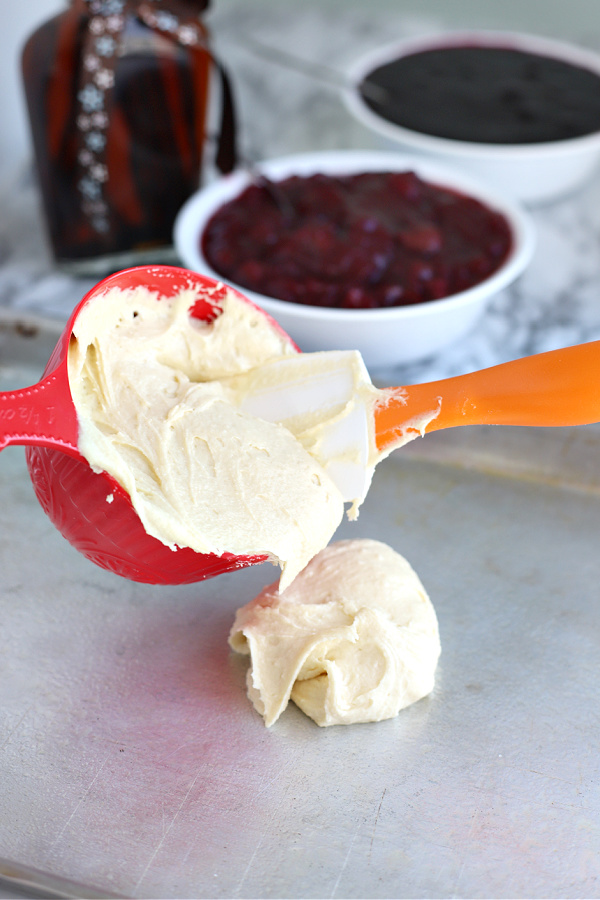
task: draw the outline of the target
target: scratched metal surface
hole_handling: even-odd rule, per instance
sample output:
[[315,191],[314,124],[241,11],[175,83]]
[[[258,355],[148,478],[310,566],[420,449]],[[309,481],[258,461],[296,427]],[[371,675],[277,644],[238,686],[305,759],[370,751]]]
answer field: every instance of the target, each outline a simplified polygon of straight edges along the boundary
[[[358,523],[344,525],[339,535],[381,538],[406,555],[421,575],[438,611],[443,649],[434,693],[393,720],[375,725],[319,729],[292,706],[269,732],[244,697],[245,661],[228,653],[226,639],[235,609],[275,575],[272,567],[259,567],[195,586],[172,589],[132,585],[92,566],[67,545],[38,509],[25,471],[22,448],[8,448],[0,459],[0,856],[84,887],[77,896],[112,894],[130,897],[600,897],[600,552],[600,434],[593,428],[551,432],[483,429],[430,436],[382,463]],[[0,333],[0,376],[3,389],[35,380],[54,340],[43,332],[25,338],[6,326]],[[5,887],[0,896],[23,896]]]

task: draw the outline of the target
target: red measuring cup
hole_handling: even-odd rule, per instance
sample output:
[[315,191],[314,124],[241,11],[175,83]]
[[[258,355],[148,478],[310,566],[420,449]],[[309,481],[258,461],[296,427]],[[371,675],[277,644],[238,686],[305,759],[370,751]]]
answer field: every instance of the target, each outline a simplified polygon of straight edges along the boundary
[[[108,474],[94,472],[78,450],[78,420],[69,385],[67,355],[75,321],[85,305],[93,301],[101,302],[102,295],[112,288],[128,289],[142,285],[168,299],[183,289],[194,288],[198,298],[190,314],[205,320],[214,316],[217,281],[181,268],[156,265],[123,270],[104,279],[88,292],[72,313],[46,367],[41,382],[22,390],[0,393],[0,450],[10,444],[25,444],[27,464],[37,499],[55,526],[76,549],[99,566],[134,581],[156,584],[178,584],[191,583],[265,561],[266,555],[249,556],[202,554],[189,548],[171,549],[147,533],[132,505],[128,493]],[[295,347],[291,340],[268,314],[263,313],[275,329]],[[241,294],[236,296],[255,306]]]

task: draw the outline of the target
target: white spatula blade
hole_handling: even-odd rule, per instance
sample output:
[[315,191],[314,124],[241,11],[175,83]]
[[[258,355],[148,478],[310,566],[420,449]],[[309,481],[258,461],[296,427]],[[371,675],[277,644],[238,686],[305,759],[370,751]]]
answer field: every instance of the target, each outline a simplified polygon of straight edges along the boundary
[[282,358],[265,364],[244,375],[242,380],[231,379],[229,383],[238,393],[238,405],[245,412],[272,422],[279,422],[289,428],[319,460],[348,502],[361,502],[371,482],[372,471],[369,467],[370,425],[365,391],[373,388],[361,355],[356,351],[326,351]]

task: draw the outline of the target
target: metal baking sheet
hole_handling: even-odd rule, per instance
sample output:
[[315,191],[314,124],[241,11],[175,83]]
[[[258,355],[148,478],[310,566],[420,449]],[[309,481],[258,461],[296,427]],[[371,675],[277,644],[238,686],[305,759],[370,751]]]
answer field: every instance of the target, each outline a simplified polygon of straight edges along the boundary
[[[61,895],[156,898],[247,897],[600,897],[600,431],[591,428],[550,430],[468,428],[426,437],[390,457],[379,468],[358,522],[343,524],[338,537],[372,537],[386,541],[412,561],[438,612],[443,647],[434,693],[386,723],[320,729],[292,705],[269,731],[245,697],[245,660],[228,652],[227,637],[235,610],[277,574],[271,566],[256,567],[193,586],[169,588],[131,584],[86,562],[61,538],[38,507],[26,472],[22,448],[7,448],[0,458],[0,856],[25,872],[36,869]],[[0,382],[3,389],[35,382],[56,339],[43,328],[6,322],[0,329]],[[2,897],[22,895],[5,878]]]

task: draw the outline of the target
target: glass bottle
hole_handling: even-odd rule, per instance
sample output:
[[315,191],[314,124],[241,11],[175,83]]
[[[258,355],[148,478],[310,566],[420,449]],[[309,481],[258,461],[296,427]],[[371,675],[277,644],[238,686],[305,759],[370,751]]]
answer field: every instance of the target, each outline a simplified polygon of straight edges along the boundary
[[[23,77],[41,196],[52,250],[58,266],[74,273],[99,275],[142,262],[173,262],[172,229],[179,208],[200,185],[212,59],[207,31],[200,17],[210,0],[71,0],[70,7],[38,28],[25,43],[22,56]],[[218,164],[223,172],[233,168],[235,157],[231,99],[228,95]],[[219,66],[226,87],[226,75]]]

